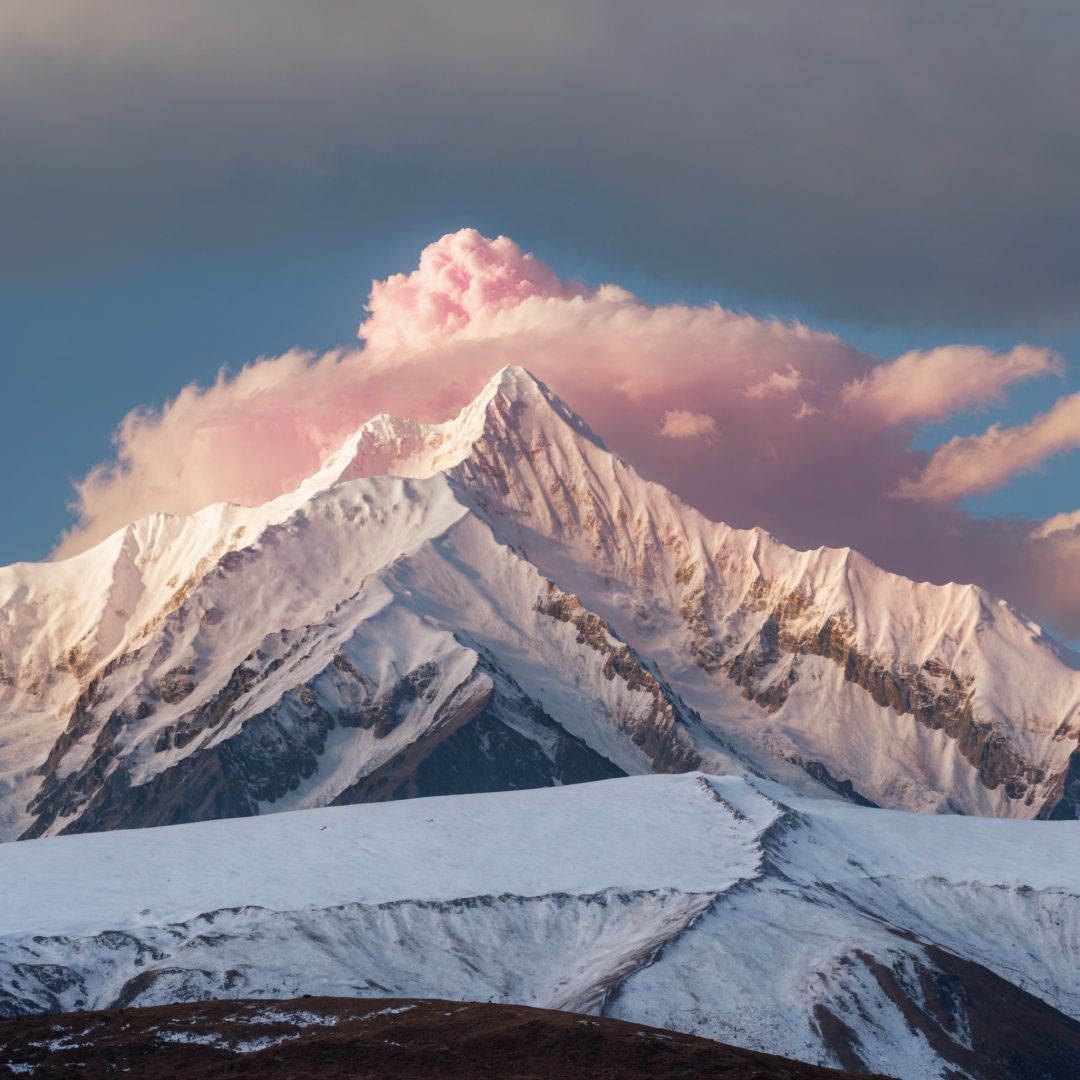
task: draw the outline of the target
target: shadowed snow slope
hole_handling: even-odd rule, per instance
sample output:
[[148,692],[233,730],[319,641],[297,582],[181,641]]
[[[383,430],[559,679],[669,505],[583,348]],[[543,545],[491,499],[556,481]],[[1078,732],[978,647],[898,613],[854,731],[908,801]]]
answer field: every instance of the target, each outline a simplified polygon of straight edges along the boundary
[[296,491],[257,508],[216,505],[187,518],[147,517],[69,561],[0,569],[0,835],[4,838],[165,824],[331,804],[562,784],[649,772],[701,771],[769,776],[799,790],[903,809],[1009,817],[1076,817],[1080,802],[1080,664],[1006,605],[971,586],[917,584],[884,572],[851,550],[793,551],[759,530],[740,531],[710,522],[608,452],[580,418],[522,369],[507,368],[452,422],[431,426],[381,415],[367,422]]
[[9,1014],[233,997],[318,995],[435,997],[538,1005],[598,1013],[691,1032],[818,1063],[905,1077],[1067,1077],[1080,1047],[1075,959],[1080,926],[1080,824],[1013,822],[880,811],[800,796],[768,781],[691,774],[626,778],[578,786],[310,810],[268,817],[35,840],[0,847],[0,1009]]

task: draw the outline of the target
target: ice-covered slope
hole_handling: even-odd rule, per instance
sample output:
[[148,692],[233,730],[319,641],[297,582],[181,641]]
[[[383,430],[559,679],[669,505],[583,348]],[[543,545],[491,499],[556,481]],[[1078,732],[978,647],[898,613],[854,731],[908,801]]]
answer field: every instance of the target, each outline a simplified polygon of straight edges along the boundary
[[852,551],[794,552],[761,531],[738,531],[709,521],[611,455],[572,411],[521,369],[508,368],[455,421],[431,426],[380,415],[367,423],[302,486],[261,508],[213,506],[189,518],[145,518],[71,561],[0,569],[0,837],[166,823],[403,796],[538,786],[653,771],[759,772],[811,790],[820,783],[849,798],[903,808],[1008,816],[1075,816],[1080,799],[1080,673],[1076,661],[1006,606],[972,587],[919,585],[885,573]]
[[563,788],[340,807],[167,828],[51,838],[0,846],[0,1011],[12,1013],[240,996],[427,996],[552,1006],[633,1019],[818,1062],[916,1079],[943,1077],[1068,1076],[1080,1047],[1080,1005],[1075,962],[1080,944],[1080,825],[905,814],[805,798],[768,781],[694,774],[627,778]]
[[493,526],[549,577],[576,593],[632,646],[655,662],[688,703],[770,772],[779,760],[794,762],[828,782],[829,774],[881,805],[1018,816],[1062,812],[1075,816],[1080,774],[1075,753],[1080,731],[1080,662],[1013,610],[974,586],[918,584],[883,571],[852,550],[792,551],[761,530],[740,531],[709,522],[660,486],[647,482],[571,424],[555,424],[545,406],[549,393],[517,375],[512,397],[502,397],[471,454],[452,472]]

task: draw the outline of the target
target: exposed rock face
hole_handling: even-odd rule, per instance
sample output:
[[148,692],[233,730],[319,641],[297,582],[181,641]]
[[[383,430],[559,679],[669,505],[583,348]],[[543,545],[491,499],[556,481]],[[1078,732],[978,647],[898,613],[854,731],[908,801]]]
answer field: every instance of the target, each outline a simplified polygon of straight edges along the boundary
[[182,666],[174,669],[166,674],[157,685],[158,693],[162,700],[169,704],[175,704],[181,701],[192,693],[196,686],[194,666]]
[[1055,789],[1038,816],[1055,820],[1063,820],[1080,819],[1080,749],[1070,755],[1068,767],[1055,781]]
[[384,738],[397,728],[407,717],[413,703],[426,695],[430,697],[432,689],[441,673],[437,663],[430,661],[407,673],[386,693],[377,698],[368,709],[364,710],[357,719],[358,726],[371,729],[376,738]]
[[[64,833],[163,825],[256,814],[318,773],[330,733],[344,728],[369,732],[374,742],[369,765],[332,798],[334,804],[576,783],[625,775],[622,770],[563,729],[490,660],[481,658],[469,678],[454,687],[436,661],[427,661],[406,672],[384,691],[340,652],[316,678],[286,692],[279,701],[228,732],[230,719],[239,700],[280,665],[280,656],[259,671],[255,655],[235,669],[222,690],[176,723],[160,728],[154,748],[159,755],[185,749],[198,740],[192,751],[138,784],[117,741],[132,718],[119,709],[112,711],[96,735],[91,754],[83,766],[64,774],[58,767],[71,747],[90,730],[93,710],[104,692],[102,683],[92,684],[46,766],[43,789],[31,805],[38,818],[23,838],[41,835],[56,823]],[[377,748],[424,708],[433,714],[387,761]]]
[[[1080,1023],[1065,1016],[986,969],[933,945],[926,945],[924,957],[888,964],[862,950],[856,950],[850,962],[863,965],[890,1001],[897,1007],[912,1031],[921,1035],[945,1064],[955,1068],[954,1075],[975,1077],[979,1080],[1010,1080],[1017,1077],[1067,1078],[1080,1056]],[[851,1071],[862,1072],[867,1066],[857,1035],[823,1005],[817,1006],[817,1015],[824,1040],[835,1049],[837,1058]]]
[[814,779],[824,787],[834,792],[850,802],[870,808],[879,808],[878,804],[866,798],[857,791],[850,780],[838,780],[828,769],[824,764],[818,761],[807,761],[797,756],[792,758],[793,763],[800,766]]
[[648,694],[654,703],[643,722],[622,720],[632,740],[651,761],[655,770],[662,772],[685,772],[700,767],[701,758],[688,731],[688,725],[701,722],[648,668],[629,646],[613,637],[610,626],[598,616],[586,610],[577,596],[565,593],[549,582],[547,597],[538,602],[538,611],[562,622],[571,623],[577,630],[577,641],[605,657],[603,673],[608,680],[620,679],[631,690]]
[[[745,697],[770,712],[780,711],[799,677],[799,656],[818,656],[841,667],[845,680],[864,690],[877,705],[908,716],[931,730],[941,730],[952,739],[988,790],[1003,786],[1007,797],[1033,805],[1038,787],[1046,780],[1045,770],[1026,763],[993,724],[979,720],[974,709],[975,685],[972,676],[959,674],[939,659],[930,658],[920,665],[899,661],[888,664],[859,649],[854,624],[843,614],[826,615],[818,610],[806,595],[797,591],[785,594],[768,611],[758,630],[723,669],[743,691]],[[763,578],[751,589],[751,611],[777,590]],[[835,782],[825,782],[835,790]]]

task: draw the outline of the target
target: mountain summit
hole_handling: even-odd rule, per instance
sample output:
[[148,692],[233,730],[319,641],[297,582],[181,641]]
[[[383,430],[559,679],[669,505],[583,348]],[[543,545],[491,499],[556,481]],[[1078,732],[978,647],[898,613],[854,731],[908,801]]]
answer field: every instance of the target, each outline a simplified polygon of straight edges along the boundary
[[793,551],[764,532],[714,524],[610,453],[577,415],[529,373],[509,366],[452,421],[429,425],[383,415],[368,420],[296,490],[257,508],[214,505],[187,518],[152,515],[71,560],[0,569],[0,829],[6,838],[181,822],[330,804],[564,784],[636,773],[702,771],[769,776],[809,792],[894,808],[1014,817],[1076,817],[1080,806],[1080,664],[1004,603],[971,586],[917,584],[885,572],[852,550]]

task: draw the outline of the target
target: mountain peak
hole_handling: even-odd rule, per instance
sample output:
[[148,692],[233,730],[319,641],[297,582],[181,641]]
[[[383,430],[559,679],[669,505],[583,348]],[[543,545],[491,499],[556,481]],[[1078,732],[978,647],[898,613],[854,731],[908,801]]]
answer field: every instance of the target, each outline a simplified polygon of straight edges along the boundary
[[535,398],[537,394],[551,394],[546,386],[534,375],[526,369],[518,365],[506,365],[495,373],[489,380],[478,399],[500,394],[510,400],[527,400]]
[[[424,478],[453,468],[465,460],[481,440],[500,442],[509,430],[556,429],[564,425],[602,450],[607,448],[589,426],[542,381],[521,366],[507,365],[495,373],[476,396],[450,420],[430,425],[380,412],[366,422],[327,460],[322,468],[301,487],[308,491],[366,476],[385,475]],[[507,420],[511,414],[514,420],[508,427]]]
[[485,414],[489,414],[496,399],[500,398],[523,409],[535,409],[540,416],[548,410],[580,435],[602,449],[607,449],[602,439],[546,384],[531,372],[519,365],[507,365],[495,373],[473,403],[459,414],[459,420],[479,407]]

